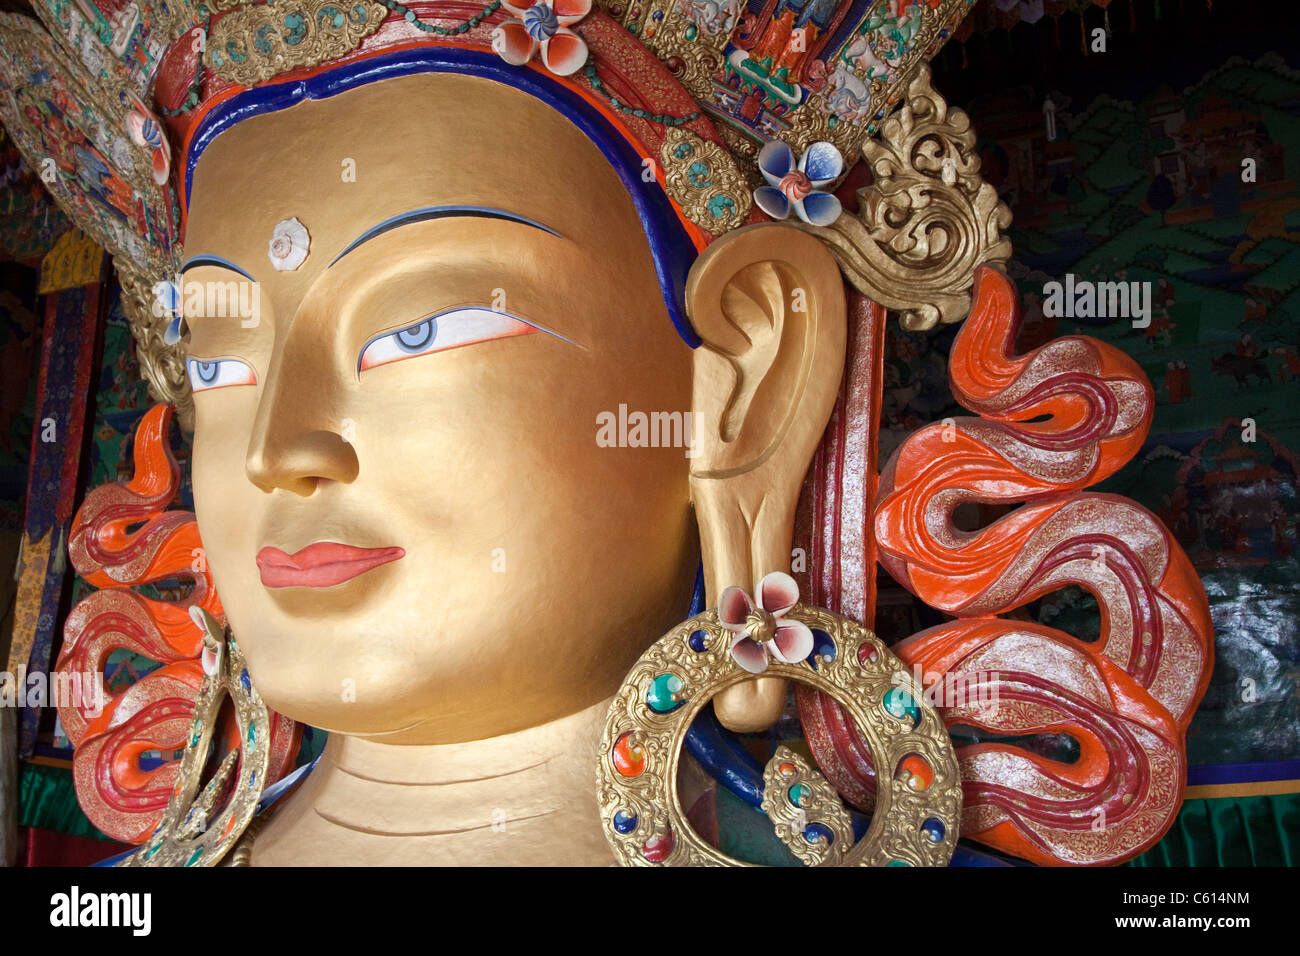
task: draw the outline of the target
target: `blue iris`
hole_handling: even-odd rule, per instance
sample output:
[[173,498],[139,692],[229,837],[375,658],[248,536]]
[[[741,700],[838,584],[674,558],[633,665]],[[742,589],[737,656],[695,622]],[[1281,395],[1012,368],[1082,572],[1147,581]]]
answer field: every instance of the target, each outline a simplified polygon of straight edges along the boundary
[[403,329],[396,333],[395,340],[404,351],[415,353],[427,348],[437,334],[437,319],[431,317],[416,325]]
[[216,380],[219,368],[219,363],[215,361],[208,362],[196,361],[195,366],[198,377],[205,384],[209,384]]

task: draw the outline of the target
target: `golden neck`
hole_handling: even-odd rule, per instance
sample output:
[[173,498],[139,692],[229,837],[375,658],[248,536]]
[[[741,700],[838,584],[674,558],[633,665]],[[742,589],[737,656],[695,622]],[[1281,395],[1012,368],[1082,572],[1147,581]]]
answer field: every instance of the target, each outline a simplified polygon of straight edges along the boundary
[[316,769],[258,833],[250,861],[255,865],[607,865],[613,859],[602,832],[595,796],[596,752],[609,703],[605,702],[544,725],[485,740],[446,745],[394,745],[363,738],[331,734]]

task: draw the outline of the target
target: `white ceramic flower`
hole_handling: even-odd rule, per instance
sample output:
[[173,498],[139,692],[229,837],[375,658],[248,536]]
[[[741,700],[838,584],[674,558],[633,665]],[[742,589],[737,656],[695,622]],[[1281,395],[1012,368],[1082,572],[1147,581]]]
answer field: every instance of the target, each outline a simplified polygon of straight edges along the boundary
[[491,43],[494,51],[511,65],[521,65],[530,61],[539,50],[544,68],[554,74],[567,77],[582,68],[588,58],[588,49],[584,40],[569,28],[589,14],[592,8],[592,0],[502,0],[502,6],[517,17],[494,28]]
[[810,145],[796,164],[793,152],[783,141],[772,140],[758,154],[758,168],[768,184],[754,191],[754,200],[761,210],[775,220],[784,220],[793,212],[803,221],[816,226],[829,226],[840,216],[842,209],[838,197],[820,190],[835,180],[844,170],[843,158],[837,148],[829,142],[816,142]]
[[304,262],[309,252],[310,238],[306,228],[296,217],[281,221],[275,226],[269,245],[268,256],[274,268],[278,271],[294,271]]
[[767,669],[769,655],[784,663],[797,664],[807,659],[814,649],[814,635],[805,624],[786,616],[799,600],[798,585],[791,576],[783,572],[771,572],[759,582],[757,602],[740,587],[734,586],[726,588],[720,596],[718,610],[719,621],[732,635],[731,655],[743,669],[752,673],[762,673]]

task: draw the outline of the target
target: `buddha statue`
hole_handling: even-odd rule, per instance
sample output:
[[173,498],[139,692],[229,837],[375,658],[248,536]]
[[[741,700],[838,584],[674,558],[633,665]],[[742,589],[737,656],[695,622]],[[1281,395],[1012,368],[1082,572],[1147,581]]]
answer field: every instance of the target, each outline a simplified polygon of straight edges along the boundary
[[[787,712],[794,680],[811,759],[779,749],[769,771],[811,781],[788,800],[836,789],[852,807],[883,820],[893,793],[930,792],[899,859],[946,863],[959,830],[1037,862],[1117,862],[1157,840],[1177,810],[1185,726],[1205,685],[1211,652],[1204,597],[1176,543],[1141,513],[1080,493],[1134,453],[1150,419],[1149,385],[1116,350],[1079,337],[1020,358],[1011,351],[1016,310],[1001,262],[995,196],[979,183],[967,140],[961,189],[978,199],[993,240],[967,244],[940,289],[883,260],[865,226],[828,191],[845,173],[844,152],[878,130],[830,123],[815,96],[786,140],[751,129],[759,147],[713,129],[703,86],[675,64],[644,13],[563,0],[554,4],[371,4],[309,18],[310,42],[278,32],[267,56],[251,40],[274,9],[231,5],[199,28],[176,22],[155,64],[127,39],[124,76],[151,67],[154,114],[135,104],[132,141],[152,157],[141,200],[177,214],[133,243],[100,227],[135,298],[142,355],[159,396],[192,405],[194,521],[166,523],[169,484],[157,417],[137,441],[137,480],[83,505],[70,546],[79,571],[110,589],[156,577],[193,551],[194,595],[167,608],[114,596],[138,612],[137,648],[175,634],[167,687],[93,720],[64,715],[88,764],[166,741],[188,747],[178,768],[84,783],[82,801],[143,846],[133,861],[216,862],[233,851],[251,865],[611,864],[643,809],[637,862],[718,860],[682,824],[701,768],[682,769],[661,796],[669,829],[650,827],[659,805],[620,791],[657,752],[647,742],[673,719],[676,749],[706,706],[724,733],[765,732]],[[979,417],[917,433],[881,471],[874,450],[885,304],[919,326],[971,316],[951,359],[954,388]],[[1116,609],[1097,649],[1045,628],[995,616],[1048,589],[1082,579],[1106,595],[1141,581],[1132,629]],[[846,452],[845,433],[867,450],[828,481],[861,495],[815,520],[838,543],[806,577],[794,564],[796,521],[813,457]],[[891,653],[869,633],[876,556],[898,580],[959,619]],[[924,700],[910,668],[972,676],[1038,706],[988,716]],[[944,723],[1013,733],[1077,726],[1085,759],[1070,769],[979,738],[954,748]],[[221,687],[239,698],[239,730],[217,779],[204,769]],[[643,681],[640,661],[689,646],[723,675],[706,696],[685,667]],[[968,499],[1038,502],[980,533],[955,530],[951,512]],[[324,752],[290,789],[269,786],[292,767],[292,722],[328,731]],[[1073,797],[1115,808],[1115,834],[1098,841],[1051,805]],[[111,642],[85,636],[90,609],[70,625],[60,667],[100,662]],[[835,797],[822,831],[800,823],[791,839],[845,851],[848,816]],[[1143,551],[1125,565],[1100,530],[1119,513]],[[897,768],[883,765],[879,738],[927,733]],[[955,2],[917,13],[934,32],[965,10]],[[649,703],[645,730],[621,731],[625,702]],[[158,307],[159,264],[176,266],[170,300]],[[903,110],[939,109],[922,79]],[[839,528],[844,515],[859,523],[853,562]],[[939,167],[917,172],[936,192],[953,185]],[[898,71],[898,85],[924,63],[919,43]],[[880,92],[882,110],[906,95],[895,84]],[[861,685],[888,714],[867,715]],[[171,713],[178,686],[196,703]],[[849,391],[867,396],[849,423]]]

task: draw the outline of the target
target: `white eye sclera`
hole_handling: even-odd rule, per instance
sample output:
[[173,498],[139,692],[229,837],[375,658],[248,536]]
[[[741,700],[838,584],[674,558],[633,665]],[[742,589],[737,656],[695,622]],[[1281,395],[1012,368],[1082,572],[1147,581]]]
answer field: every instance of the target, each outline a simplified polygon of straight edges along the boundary
[[488,340],[525,334],[537,331],[535,327],[505,313],[483,308],[462,308],[433,316],[399,330],[376,337],[363,346],[359,362],[360,371],[418,356]]
[[256,384],[256,378],[251,367],[242,361],[233,359],[219,359],[209,360],[189,359],[186,363],[187,372],[194,392],[229,386]]

